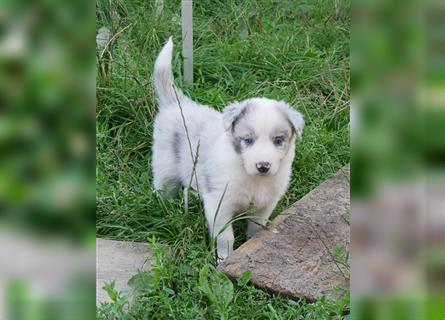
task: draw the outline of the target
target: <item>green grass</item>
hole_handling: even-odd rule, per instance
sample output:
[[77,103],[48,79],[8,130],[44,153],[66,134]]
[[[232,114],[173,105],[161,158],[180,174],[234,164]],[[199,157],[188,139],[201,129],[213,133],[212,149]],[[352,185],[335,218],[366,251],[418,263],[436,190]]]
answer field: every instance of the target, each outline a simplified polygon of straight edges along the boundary
[[[154,59],[168,36],[173,35],[175,44],[174,67],[177,84],[195,100],[220,110],[231,101],[257,96],[264,96],[289,102],[304,114],[306,122],[303,140],[298,142],[291,183],[288,191],[275,210],[276,215],[334,173],[349,160],[349,4],[346,0],[332,1],[271,1],[202,0],[194,2],[195,86],[190,86],[182,82],[180,47],[180,0],[166,1],[162,17],[155,17],[154,0],[97,0],[97,27],[108,26],[114,34],[126,28],[116,36],[110,51],[112,58],[105,78],[98,68],[97,79],[97,236],[106,238],[146,242],[151,241],[157,255],[154,275],[141,275],[132,283],[138,288],[136,301],[129,310],[122,308],[126,297],[118,296],[115,303],[99,307],[98,316],[103,319],[271,319],[327,319],[340,314],[347,299],[332,303],[321,300],[311,305],[303,301],[296,302],[268,294],[245,283],[238,283],[231,287],[220,273],[210,271],[207,278],[203,273],[214,263],[202,205],[192,196],[185,211],[183,195],[173,199],[162,197],[152,190],[151,157],[152,125],[156,110],[151,77]],[[240,231],[244,226],[236,225],[238,245],[245,240]],[[230,303],[211,297],[216,292],[229,299]],[[218,288],[205,286],[206,282],[221,284]],[[166,255],[166,245],[171,253]]]

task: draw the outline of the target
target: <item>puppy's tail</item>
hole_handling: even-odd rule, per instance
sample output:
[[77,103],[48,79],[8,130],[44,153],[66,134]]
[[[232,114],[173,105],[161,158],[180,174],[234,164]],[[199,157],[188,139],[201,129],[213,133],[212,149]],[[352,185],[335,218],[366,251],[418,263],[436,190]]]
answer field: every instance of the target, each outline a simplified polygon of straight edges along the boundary
[[162,49],[157,58],[155,63],[154,72],[154,85],[160,108],[177,105],[179,100],[180,103],[184,98],[183,92],[174,85],[174,81],[172,69],[172,60],[173,44],[172,37],[170,37],[167,42]]

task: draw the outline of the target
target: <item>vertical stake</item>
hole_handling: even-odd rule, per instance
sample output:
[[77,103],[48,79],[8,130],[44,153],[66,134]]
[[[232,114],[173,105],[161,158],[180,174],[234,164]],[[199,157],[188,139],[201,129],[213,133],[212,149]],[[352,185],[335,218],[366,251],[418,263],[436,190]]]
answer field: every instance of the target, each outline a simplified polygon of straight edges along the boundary
[[159,17],[160,17],[163,11],[164,5],[164,0],[156,0],[155,4],[156,10],[156,16]]
[[182,24],[183,55],[184,59],[184,78],[187,83],[193,84],[193,27],[192,4],[192,0],[182,0],[181,12]]

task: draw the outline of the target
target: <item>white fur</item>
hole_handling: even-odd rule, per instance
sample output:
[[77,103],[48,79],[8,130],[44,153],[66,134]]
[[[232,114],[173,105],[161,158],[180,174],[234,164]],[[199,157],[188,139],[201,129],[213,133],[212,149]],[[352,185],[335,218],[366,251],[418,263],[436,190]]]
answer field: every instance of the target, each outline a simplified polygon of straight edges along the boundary
[[[154,82],[159,104],[159,111],[155,121],[152,165],[154,178],[154,188],[159,189],[166,188],[170,191],[176,191],[182,186],[188,186],[192,180],[191,186],[199,191],[204,203],[206,217],[212,239],[216,237],[218,255],[223,259],[232,252],[234,238],[232,225],[223,230],[234,214],[246,209],[251,204],[255,205],[257,221],[248,221],[248,237],[252,236],[267,220],[286,189],[290,178],[295,149],[295,139],[301,136],[304,125],[302,115],[283,102],[262,98],[255,98],[233,103],[225,108],[222,114],[211,108],[194,102],[174,86],[171,65],[173,45],[171,37],[160,53],[155,63]],[[191,178],[193,167],[193,159],[196,155],[198,144],[199,148],[196,170],[196,177]],[[270,167],[268,172],[259,172],[260,163],[267,163]],[[181,113],[182,109],[192,150],[189,145]],[[215,218],[219,202],[221,206]]]

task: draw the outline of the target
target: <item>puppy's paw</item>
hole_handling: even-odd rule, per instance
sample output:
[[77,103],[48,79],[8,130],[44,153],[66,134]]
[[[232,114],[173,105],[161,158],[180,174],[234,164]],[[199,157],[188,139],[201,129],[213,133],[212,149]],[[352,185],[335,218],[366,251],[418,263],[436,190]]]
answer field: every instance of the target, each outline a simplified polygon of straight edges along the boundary
[[217,250],[217,257],[216,261],[217,265],[219,265],[228,257],[229,257],[232,251],[230,250],[226,250],[220,249],[222,250]]
[[217,253],[217,262],[218,264],[227,258],[233,251],[233,244],[234,240],[232,236],[228,237],[226,237],[220,236],[217,240],[217,247],[216,245]]
[[218,252],[217,259],[217,263],[218,265],[226,259],[229,255],[228,253],[222,253]]

